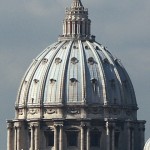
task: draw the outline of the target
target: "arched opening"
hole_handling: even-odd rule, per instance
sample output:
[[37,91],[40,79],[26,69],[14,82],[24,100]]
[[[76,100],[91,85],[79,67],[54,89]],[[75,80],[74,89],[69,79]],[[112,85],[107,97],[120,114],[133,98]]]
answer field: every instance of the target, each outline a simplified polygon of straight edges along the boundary
[[46,147],[53,147],[54,145],[54,131],[48,130],[44,132],[46,141]]
[[96,147],[94,148],[100,148],[100,144],[101,132],[99,130],[95,129],[95,130],[90,131],[90,147],[92,148]]

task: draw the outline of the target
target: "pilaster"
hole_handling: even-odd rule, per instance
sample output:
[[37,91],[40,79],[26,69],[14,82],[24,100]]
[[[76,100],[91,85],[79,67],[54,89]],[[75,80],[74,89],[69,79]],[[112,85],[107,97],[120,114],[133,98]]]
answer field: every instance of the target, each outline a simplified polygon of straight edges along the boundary
[[63,150],[63,137],[64,137],[63,133],[64,133],[63,129],[63,125],[60,125],[59,140],[59,150]]
[[21,140],[21,122],[15,122],[14,125],[14,129],[15,135],[14,139],[15,137],[14,142],[14,150],[20,150],[21,148],[21,143],[22,145]]
[[90,150],[90,129],[88,125],[87,129],[86,138],[86,142],[87,150]]
[[110,150],[110,125],[108,121],[106,123],[106,149],[109,150]]
[[34,134],[35,140],[34,138],[35,142],[34,140],[35,144],[35,150],[39,150],[40,148],[40,123],[38,122],[35,124],[34,125],[35,133]]
[[58,126],[56,125],[54,125],[54,150],[58,150]]
[[7,121],[7,150],[13,150],[13,140],[12,140],[14,136],[13,133],[13,122],[11,122]]

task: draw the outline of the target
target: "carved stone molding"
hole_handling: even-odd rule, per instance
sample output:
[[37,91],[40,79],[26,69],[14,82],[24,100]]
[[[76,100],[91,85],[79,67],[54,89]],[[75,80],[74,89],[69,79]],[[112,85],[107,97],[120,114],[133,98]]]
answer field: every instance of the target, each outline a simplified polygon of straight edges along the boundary
[[13,123],[11,122],[7,122],[7,129],[12,129],[13,127]]
[[78,108],[68,108],[67,111],[67,113],[72,114],[80,114],[80,109]]
[[88,108],[87,111],[89,114],[103,114],[103,108],[100,108],[96,107],[94,108]]
[[33,115],[38,113],[39,111],[39,109],[33,108],[29,108],[28,110],[28,114],[29,114]]
[[39,127],[40,125],[40,123],[38,122],[32,122],[28,125],[31,127]]
[[23,115],[23,109],[19,109],[18,112],[19,115]]
[[21,127],[21,123],[19,122],[15,122],[14,125],[14,127],[19,128]]
[[57,110],[56,109],[48,108],[46,110],[45,108],[45,113],[48,114],[52,114],[57,113]]

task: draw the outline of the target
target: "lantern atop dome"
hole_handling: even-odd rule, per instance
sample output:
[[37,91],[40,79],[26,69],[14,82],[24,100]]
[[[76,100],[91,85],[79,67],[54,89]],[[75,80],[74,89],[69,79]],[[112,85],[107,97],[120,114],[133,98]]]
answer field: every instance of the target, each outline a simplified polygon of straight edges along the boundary
[[66,9],[65,18],[63,21],[63,33],[59,38],[60,41],[64,40],[77,39],[86,39],[86,40],[90,39],[94,39],[96,37],[92,36],[91,35],[91,21],[88,17],[88,9],[85,9],[80,0],[73,0],[71,7]]

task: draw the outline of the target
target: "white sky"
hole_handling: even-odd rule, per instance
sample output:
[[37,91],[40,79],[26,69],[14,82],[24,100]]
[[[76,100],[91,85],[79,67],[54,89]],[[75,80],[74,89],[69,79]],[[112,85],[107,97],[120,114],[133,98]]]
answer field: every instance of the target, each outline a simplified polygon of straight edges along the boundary
[[[15,113],[14,106],[20,81],[29,65],[36,56],[45,48],[57,40],[58,35],[62,33],[62,21],[64,17],[65,7],[70,6],[72,0],[19,0],[1,0],[0,9],[0,82],[0,124],[1,128],[0,133],[0,149],[5,150],[6,148],[6,119],[13,119]],[[150,110],[149,111],[150,103],[150,1],[146,0],[126,0],[122,1],[118,0],[82,0],[84,6],[89,9],[89,17],[92,21],[92,34],[96,35],[96,40],[106,46],[113,55],[121,59],[132,80],[134,86],[139,107],[138,115],[138,119],[147,120],[146,129],[146,140],[150,135],[150,116],[149,118]]]

